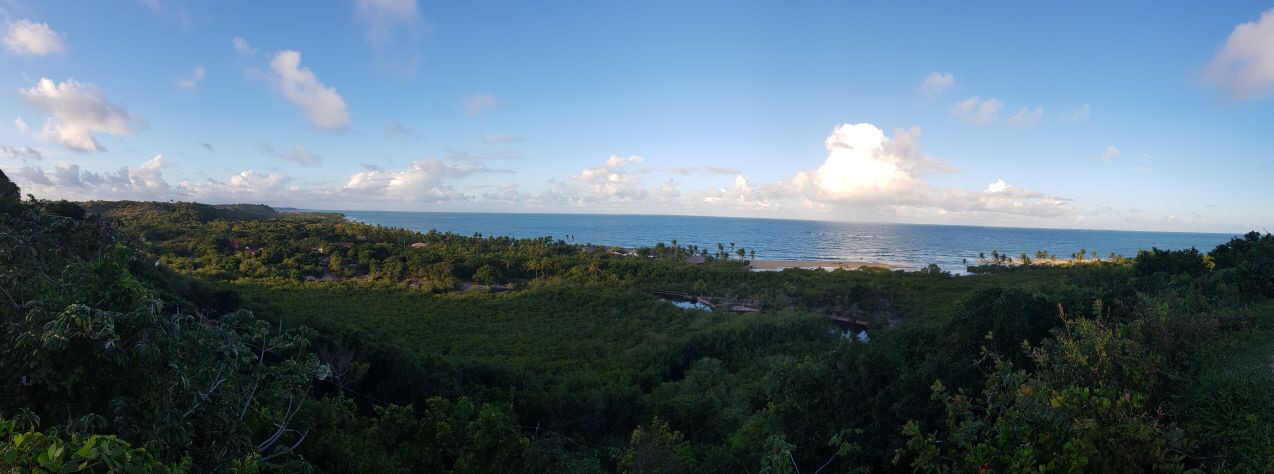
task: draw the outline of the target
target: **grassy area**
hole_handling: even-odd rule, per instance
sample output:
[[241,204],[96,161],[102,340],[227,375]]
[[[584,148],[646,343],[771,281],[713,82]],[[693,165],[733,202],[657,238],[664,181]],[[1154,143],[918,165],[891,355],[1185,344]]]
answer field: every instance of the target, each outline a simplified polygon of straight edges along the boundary
[[[292,326],[307,325],[335,340],[358,332],[421,357],[438,357],[457,364],[475,362],[552,377],[601,372],[635,378],[659,365],[671,363],[673,372],[694,360],[672,360],[695,356],[742,360],[757,351],[787,341],[793,331],[819,333],[831,341],[834,327],[822,317],[792,312],[777,314],[747,314],[715,313],[681,309],[638,290],[601,287],[550,287],[505,294],[480,293],[433,295],[406,290],[362,289],[280,288],[248,285],[236,287],[260,315]],[[686,350],[704,337],[728,335],[755,330],[770,335],[748,342],[752,348],[719,347],[718,353],[706,354]],[[802,341],[802,353],[821,348]]]
[[1210,447],[1219,459],[1213,460],[1213,465],[1225,466],[1236,472],[1274,472],[1274,374],[1271,365],[1274,361],[1274,300],[1246,307],[1252,314],[1252,327],[1204,342],[1201,367],[1196,378],[1183,387],[1171,404],[1174,415],[1194,443]]
[[376,289],[298,289],[242,286],[238,289],[265,315],[282,317],[287,324],[311,326],[325,333],[340,335],[355,331],[365,332],[374,338],[421,353],[502,364],[531,365],[550,372],[568,370],[582,361],[601,361],[621,355],[643,345],[656,344],[673,336],[698,330],[722,319],[709,313],[685,311],[635,290],[591,289],[552,289],[501,295],[479,294],[431,295],[413,291]]

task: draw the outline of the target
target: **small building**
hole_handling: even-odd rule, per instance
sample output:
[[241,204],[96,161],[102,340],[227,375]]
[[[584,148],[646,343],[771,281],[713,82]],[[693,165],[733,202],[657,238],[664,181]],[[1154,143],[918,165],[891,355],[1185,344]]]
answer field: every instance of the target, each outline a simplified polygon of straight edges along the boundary
[[423,248],[427,247],[427,244],[422,242],[415,242],[410,245],[411,248],[417,248],[415,249]]
[[695,255],[693,256],[688,256],[684,258],[684,262],[689,264],[696,265],[702,264],[706,262],[706,257]]

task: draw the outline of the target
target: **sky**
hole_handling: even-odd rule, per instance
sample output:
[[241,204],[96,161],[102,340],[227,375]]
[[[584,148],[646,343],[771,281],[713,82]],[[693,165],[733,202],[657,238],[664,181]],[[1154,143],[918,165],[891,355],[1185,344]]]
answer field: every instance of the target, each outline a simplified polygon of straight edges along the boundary
[[0,0],[0,168],[26,192],[44,199],[123,199],[265,204],[306,209],[667,214],[773,217],[823,220],[1145,230],[1240,232],[1274,228],[1269,192],[1274,166],[1274,2],[844,2],[708,1],[578,2],[363,0],[255,1],[171,0]]

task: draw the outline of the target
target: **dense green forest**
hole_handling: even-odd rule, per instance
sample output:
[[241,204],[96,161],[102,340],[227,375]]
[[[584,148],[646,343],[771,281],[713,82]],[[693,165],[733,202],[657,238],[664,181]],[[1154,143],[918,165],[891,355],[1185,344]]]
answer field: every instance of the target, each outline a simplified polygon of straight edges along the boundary
[[[1067,265],[995,258],[963,275],[926,270],[749,271],[742,249],[700,249],[668,242],[626,252],[556,240],[422,233],[350,222],[337,215],[274,211],[266,206],[131,202],[71,202],[27,199],[0,173],[0,466],[7,472],[877,472],[1003,472],[1274,471],[1274,236],[1252,232],[1208,251],[1150,249],[1130,259],[1076,257]],[[655,295],[684,293],[759,311],[682,309]],[[687,264],[687,255],[707,256],[703,264]]]

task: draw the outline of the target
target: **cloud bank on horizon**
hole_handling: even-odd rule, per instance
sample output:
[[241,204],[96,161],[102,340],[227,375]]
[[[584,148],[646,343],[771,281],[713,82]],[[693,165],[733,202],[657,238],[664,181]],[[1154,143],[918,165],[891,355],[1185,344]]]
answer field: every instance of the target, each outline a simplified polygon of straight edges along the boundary
[[[715,69],[748,70],[765,57],[729,59],[737,50],[721,45],[719,65],[684,63],[670,51],[687,45],[634,38],[523,35],[497,26],[504,18],[476,31],[464,7],[430,7],[413,0],[349,0],[343,11],[314,11],[313,25],[290,31],[241,30],[234,10],[214,15],[201,2],[154,1],[109,9],[126,22],[157,25],[180,46],[159,46],[140,38],[105,45],[93,40],[110,33],[73,20],[77,6],[14,2],[0,10],[4,26],[1,83],[14,85],[0,103],[14,114],[9,130],[0,130],[0,166],[27,192],[42,198],[188,200],[217,203],[252,202],[308,208],[689,214],[1057,227],[1239,231],[1271,222],[1249,199],[1264,191],[1257,162],[1268,157],[1268,137],[1248,125],[1256,117],[1270,117],[1274,82],[1274,9],[1254,13],[1200,37],[1197,56],[1178,66],[1176,75],[1147,86],[1143,78],[1079,83],[1045,74],[1020,81],[989,63],[956,64],[939,52],[906,61],[878,56],[868,77],[833,68],[830,76],[851,78],[852,95],[837,87],[790,90],[773,82],[715,76]],[[1179,88],[1178,107],[1194,107],[1197,118],[1217,117],[1217,130],[1197,126],[1193,135],[1175,133],[1140,94],[1144,88]],[[1256,171],[1240,177],[1198,167],[1218,164],[1218,155],[1239,171],[1250,164]],[[108,67],[90,56],[112,51],[126,64]],[[494,52],[497,44],[513,48],[512,56]],[[775,106],[768,93],[793,99]],[[773,61],[798,61],[790,50]],[[294,15],[283,7],[260,15]],[[480,47],[459,45],[467,33]],[[540,67],[519,53],[552,63]],[[162,12],[184,12],[177,23]],[[648,57],[631,47],[657,50]],[[578,46],[586,38],[605,45]]]

